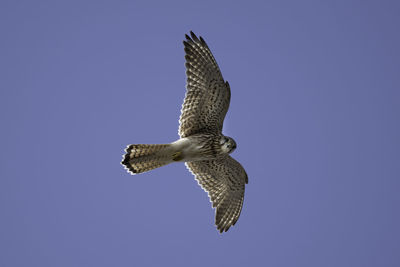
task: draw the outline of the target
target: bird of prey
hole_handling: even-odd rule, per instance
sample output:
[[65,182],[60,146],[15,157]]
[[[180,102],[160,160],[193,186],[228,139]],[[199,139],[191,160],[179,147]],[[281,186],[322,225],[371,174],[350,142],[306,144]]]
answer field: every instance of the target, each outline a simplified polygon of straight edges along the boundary
[[222,135],[223,122],[229,107],[231,94],[229,83],[224,80],[217,63],[208,46],[202,37],[198,37],[191,31],[191,36],[185,35],[186,39],[183,43],[185,53],[187,82],[186,87],[186,94],[181,111],[179,131],[180,139],[169,144],[132,144],[125,149],[126,153],[121,163],[131,175],[146,172],[173,162],[185,162],[186,166],[193,174],[198,183],[208,194],[214,208],[216,208],[215,223],[220,233],[227,230],[236,223],[240,215],[243,205],[245,186],[248,182],[248,177],[244,169],[239,162],[232,158],[229,154],[235,150],[236,144],[233,138]]

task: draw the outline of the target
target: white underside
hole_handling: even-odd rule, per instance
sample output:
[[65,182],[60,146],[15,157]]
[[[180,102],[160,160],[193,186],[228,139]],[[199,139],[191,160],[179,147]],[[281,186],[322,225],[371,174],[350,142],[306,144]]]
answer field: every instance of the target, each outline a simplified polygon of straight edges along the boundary
[[203,156],[198,152],[202,149],[201,144],[197,143],[195,139],[190,137],[188,138],[182,138],[172,143],[171,144],[174,151],[178,151],[182,153],[184,157],[181,161],[185,162],[190,161],[195,161],[208,159]]

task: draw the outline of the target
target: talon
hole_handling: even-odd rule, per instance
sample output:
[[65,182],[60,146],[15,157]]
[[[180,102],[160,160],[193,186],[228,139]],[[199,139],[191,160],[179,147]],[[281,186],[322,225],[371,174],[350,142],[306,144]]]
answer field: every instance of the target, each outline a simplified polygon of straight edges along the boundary
[[182,152],[178,151],[180,152],[177,152],[173,153],[172,157],[173,161],[179,161],[183,159]]

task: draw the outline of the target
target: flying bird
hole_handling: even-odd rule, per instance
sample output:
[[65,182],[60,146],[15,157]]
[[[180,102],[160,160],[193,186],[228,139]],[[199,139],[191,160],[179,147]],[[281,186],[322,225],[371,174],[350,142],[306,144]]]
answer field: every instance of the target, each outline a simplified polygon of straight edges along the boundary
[[175,162],[185,162],[186,166],[193,174],[198,183],[208,194],[213,208],[216,208],[215,223],[220,232],[226,231],[237,222],[243,206],[245,186],[248,182],[248,177],[242,165],[229,155],[235,150],[236,146],[234,139],[222,134],[223,122],[229,107],[231,95],[229,83],[224,80],[217,63],[208,46],[202,37],[198,37],[191,31],[191,36],[185,35],[186,39],[184,43],[186,73],[187,77],[185,98],[181,110],[179,132],[180,139],[169,144],[131,144],[125,149],[126,153],[121,163],[131,175],[148,171]]

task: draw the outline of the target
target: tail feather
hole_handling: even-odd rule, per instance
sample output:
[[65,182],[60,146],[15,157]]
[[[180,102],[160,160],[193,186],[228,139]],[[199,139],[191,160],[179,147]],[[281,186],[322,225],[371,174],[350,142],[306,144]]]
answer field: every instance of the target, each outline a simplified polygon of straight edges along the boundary
[[171,144],[136,144],[134,145],[130,145],[125,149],[126,153],[123,157],[123,161],[121,162],[130,173],[133,174],[145,172],[165,165],[172,162],[172,158],[170,150]]

